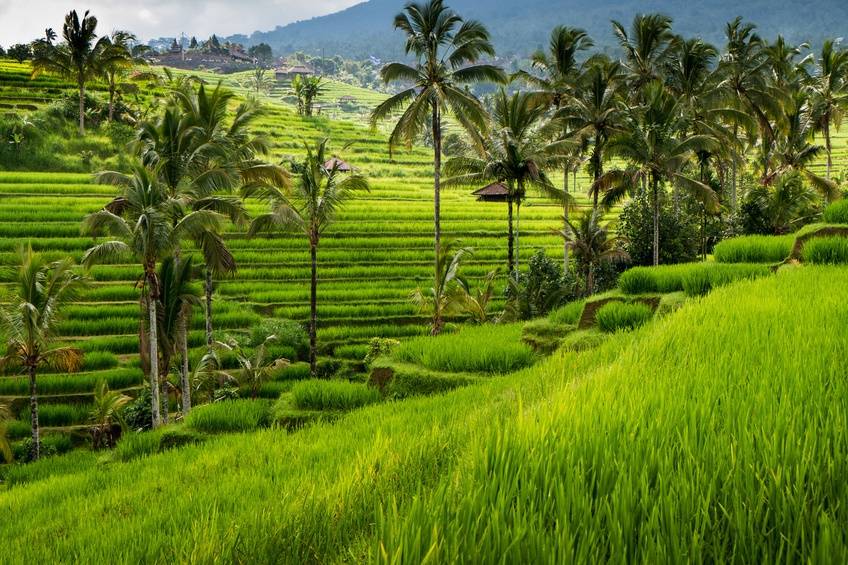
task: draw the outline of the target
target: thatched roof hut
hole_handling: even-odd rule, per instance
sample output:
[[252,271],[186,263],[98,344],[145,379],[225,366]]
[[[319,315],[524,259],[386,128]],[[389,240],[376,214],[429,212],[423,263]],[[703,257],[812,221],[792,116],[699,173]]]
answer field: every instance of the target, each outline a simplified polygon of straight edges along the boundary
[[479,201],[492,202],[507,202],[510,193],[508,187],[499,182],[495,182],[477,190],[472,193]]
[[352,167],[346,162],[336,157],[332,157],[323,164],[323,168],[328,171],[335,168],[339,172],[352,172]]

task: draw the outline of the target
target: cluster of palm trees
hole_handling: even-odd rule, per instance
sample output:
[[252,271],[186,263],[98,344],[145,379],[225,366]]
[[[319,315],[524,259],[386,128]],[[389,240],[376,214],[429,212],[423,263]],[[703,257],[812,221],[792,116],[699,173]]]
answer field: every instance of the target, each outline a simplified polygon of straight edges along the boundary
[[[629,195],[648,197],[653,209],[653,264],[659,263],[659,225],[662,202],[671,195],[676,214],[683,198],[690,198],[707,214],[738,211],[738,181],[743,170],[755,175],[766,192],[788,174],[799,176],[827,200],[839,196],[833,178],[831,127],[839,125],[848,105],[848,52],[835,41],[826,41],[819,54],[802,55],[809,47],[788,45],[781,36],[771,43],[758,36],[753,25],[737,19],[726,25],[727,44],[722,51],[698,38],[685,38],[673,33],[671,19],[661,15],[636,15],[630,27],[611,22],[622,53],[620,61],[592,51],[593,41],[583,30],[559,25],[552,32],[548,49],[532,55],[532,68],[508,76],[498,66],[480,61],[494,58],[494,48],[482,23],[463,19],[440,0],[409,4],[393,23],[406,35],[405,50],[412,63],[389,62],[380,72],[385,83],[398,83],[401,89],[372,112],[372,126],[390,118],[395,123],[389,139],[390,151],[398,145],[409,146],[424,134],[432,135],[434,156],[434,218],[437,279],[440,265],[440,192],[442,185],[482,185],[485,181],[503,184],[507,194],[509,226],[508,272],[516,272],[518,235],[513,229],[513,205],[518,213],[528,187],[563,204],[564,268],[570,267],[569,250],[575,251],[579,263],[617,257],[606,236],[583,242],[587,234],[607,234],[608,228],[596,226],[603,212]],[[579,229],[568,219],[573,203],[568,180],[584,167],[592,179],[587,189],[593,203]],[[442,139],[447,116],[465,132],[466,149],[442,166]],[[467,86],[482,83],[503,85],[491,100],[479,100]],[[827,157],[826,176],[817,175],[809,168],[823,151]],[[552,179],[554,171],[562,172],[562,185]],[[824,140],[824,146],[814,144],[816,134]]]
[[145,48],[136,44],[136,37],[130,32],[118,30],[107,36],[98,37],[96,33],[97,18],[86,11],[81,19],[75,10],[66,15],[62,30],[63,42],[55,44],[56,34],[50,27],[46,30],[45,37],[35,41],[33,47],[32,76],[35,77],[45,72],[54,73],[74,82],[77,86],[79,98],[79,135],[85,135],[85,111],[86,87],[91,80],[100,79],[108,85],[109,103],[108,118],[110,122],[114,119],[115,103],[121,80],[125,78],[135,66],[143,64],[143,60],[139,56]]

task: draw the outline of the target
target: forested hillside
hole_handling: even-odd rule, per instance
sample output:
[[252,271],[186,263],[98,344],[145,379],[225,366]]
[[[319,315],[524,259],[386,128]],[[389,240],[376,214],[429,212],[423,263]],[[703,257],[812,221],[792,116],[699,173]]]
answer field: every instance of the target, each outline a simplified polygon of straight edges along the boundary
[[[628,23],[636,13],[662,12],[675,18],[675,32],[688,36],[698,35],[711,42],[721,43],[726,22],[738,16],[757,22],[762,35],[770,37],[782,34],[792,42],[810,41],[817,45],[824,37],[838,37],[844,34],[844,26],[848,18],[848,3],[841,0],[818,0],[803,4],[803,15],[799,18],[800,5],[796,3],[770,0],[691,2],[680,0],[660,0],[595,2],[587,0],[494,0],[483,2],[476,0],[457,0],[450,5],[463,15],[485,21],[500,55],[524,55],[541,46],[547,36],[553,20],[586,29],[600,46],[614,49],[615,44],[610,25],[611,18]],[[404,0],[371,0],[333,14],[287,25],[265,32],[256,32],[249,36],[236,36],[230,39],[252,45],[264,41],[283,54],[300,50],[309,52],[360,58],[372,55],[384,58],[401,56],[402,42],[391,31],[392,17],[403,8]]]

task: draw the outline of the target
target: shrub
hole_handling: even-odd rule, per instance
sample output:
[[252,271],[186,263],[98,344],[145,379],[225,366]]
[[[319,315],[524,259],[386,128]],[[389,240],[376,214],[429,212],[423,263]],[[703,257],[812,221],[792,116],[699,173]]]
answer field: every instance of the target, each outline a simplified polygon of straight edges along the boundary
[[[41,457],[50,457],[55,455],[67,453],[73,449],[73,444],[71,439],[68,435],[61,433],[42,434],[41,439]],[[13,446],[14,461],[26,463],[31,462],[32,439],[28,437],[17,444]]]
[[773,263],[781,261],[790,255],[795,239],[795,235],[777,236],[752,235],[736,237],[722,241],[714,247],[714,257],[717,262],[724,263]]
[[653,312],[649,306],[638,302],[628,303],[615,301],[607,304],[600,308],[596,314],[596,320],[598,327],[602,332],[609,333],[621,330],[632,330],[644,324],[652,318]]
[[521,323],[462,327],[456,334],[442,334],[436,337],[425,336],[413,338],[401,344],[392,355],[395,360],[421,365],[434,371],[498,374],[508,373],[530,365],[537,359],[528,345],[521,342]]
[[511,281],[506,293],[512,319],[526,320],[545,315],[551,310],[566,302],[575,298],[580,290],[580,283],[575,274],[571,272],[564,276],[560,264],[549,257],[540,249],[530,258],[527,271],[518,274],[515,281]]
[[[681,206],[679,213],[675,213],[671,198],[662,198],[660,210],[659,233],[660,248],[659,255],[661,264],[673,264],[695,261],[700,247],[699,227],[701,219],[699,214],[690,213],[689,206]],[[653,210],[651,199],[646,196],[637,196],[625,205],[621,214],[618,231],[627,241],[625,247],[634,265],[651,265],[653,260]]]
[[823,215],[823,220],[828,223],[843,224],[848,224],[848,199],[841,199],[832,203],[825,208]]
[[844,264],[848,263],[848,238],[838,237],[822,237],[820,238],[812,238],[805,242],[803,249],[803,257],[806,262],[817,264]]
[[400,341],[390,338],[374,337],[369,342],[367,352],[364,358],[364,362],[368,364],[379,358],[390,354],[400,345]]
[[378,402],[383,398],[377,389],[364,384],[335,380],[311,379],[294,384],[291,391],[294,403],[297,408],[308,410],[348,410]]
[[124,421],[128,429],[138,431],[149,430],[152,426],[152,409],[151,405],[152,401],[151,392],[149,386],[141,389],[137,397],[123,408],[123,415]]
[[211,433],[243,432],[255,430],[269,425],[271,403],[266,400],[245,400],[224,401],[196,407],[185,418],[186,427],[202,432]]

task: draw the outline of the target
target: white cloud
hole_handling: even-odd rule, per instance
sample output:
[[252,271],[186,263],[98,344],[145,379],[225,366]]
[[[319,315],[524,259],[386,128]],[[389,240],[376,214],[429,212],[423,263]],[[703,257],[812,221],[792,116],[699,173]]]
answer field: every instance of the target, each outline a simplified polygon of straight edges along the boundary
[[182,33],[204,37],[212,34],[227,35],[239,33],[248,34],[257,30],[266,30],[298,20],[334,12],[362,1],[358,0],[249,0],[238,2],[231,0],[143,0],[144,8],[138,9],[138,0],[89,0],[83,4],[57,0],[0,0],[0,45],[7,46],[14,43],[30,41],[42,35],[45,28],[51,27],[59,33],[65,13],[74,8],[80,13],[88,8],[98,19],[98,31],[102,34],[117,29],[128,29],[144,40],[157,37],[178,35]]

